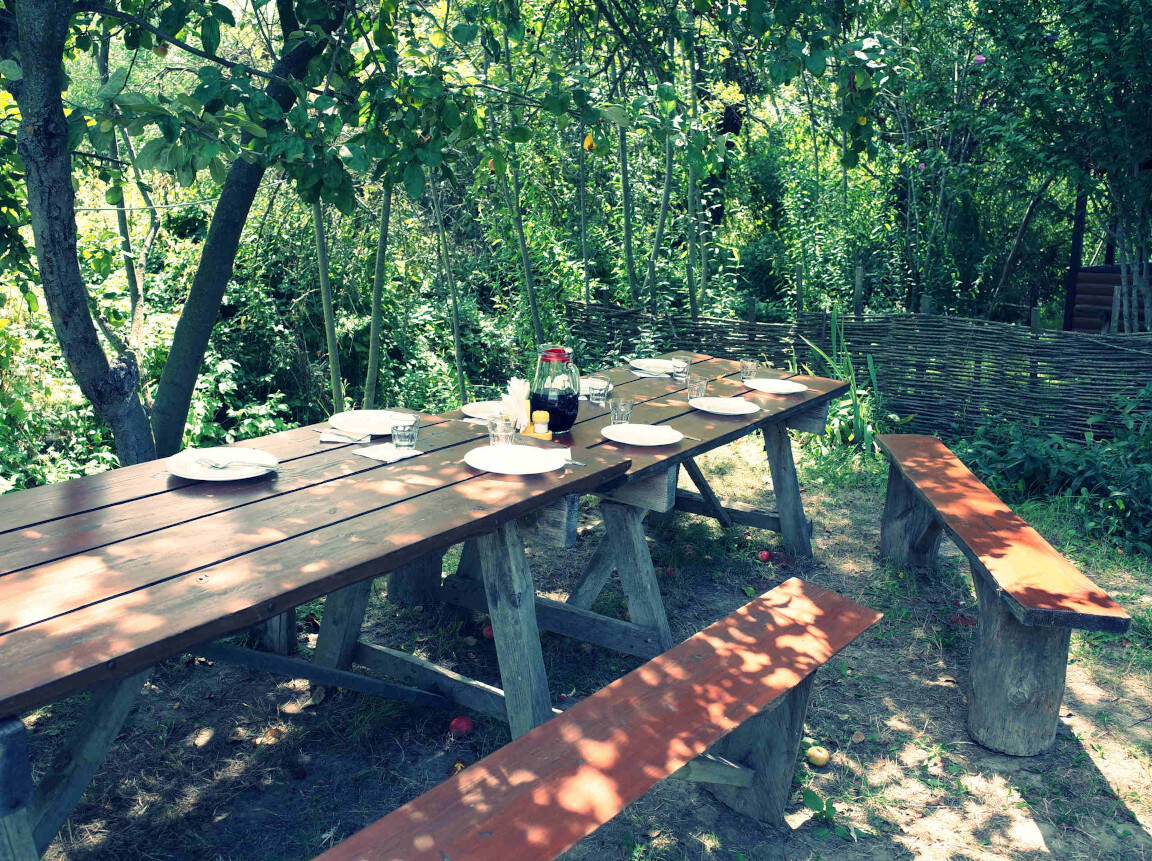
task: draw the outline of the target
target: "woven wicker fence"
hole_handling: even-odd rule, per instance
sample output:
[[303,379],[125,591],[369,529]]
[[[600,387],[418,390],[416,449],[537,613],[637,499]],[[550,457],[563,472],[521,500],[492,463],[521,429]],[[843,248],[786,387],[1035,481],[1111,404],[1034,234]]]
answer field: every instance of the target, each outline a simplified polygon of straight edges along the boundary
[[[851,356],[861,385],[867,385],[866,357],[872,356],[880,394],[888,411],[912,417],[911,428],[923,432],[965,433],[982,424],[997,421],[1028,422],[1037,418],[1043,430],[1078,439],[1090,427],[1085,420],[1102,412],[1117,395],[1132,396],[1152,380],[1152,333],[1108,335],[1038,329],[974,319],[926,315],[873,314],[842,317],[845,347]],[[802,313],[796,323],[770,324],[711,318],[656,318],[612,306],[568,303],[570,335],[578,343],[624,355],[640,348],[691,349],[722,357],[758,356],[781,366],[793,357],[817,373],[827,373],[826,367],[801,338],[801,334],[827,352],[830,348],[831,317],[820,313]]]

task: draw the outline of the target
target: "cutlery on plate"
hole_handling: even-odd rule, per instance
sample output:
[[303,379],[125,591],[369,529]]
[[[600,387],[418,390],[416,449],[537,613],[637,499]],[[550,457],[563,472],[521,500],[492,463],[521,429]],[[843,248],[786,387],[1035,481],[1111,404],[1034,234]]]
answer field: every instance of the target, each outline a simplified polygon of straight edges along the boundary
[[256,462],[244,459],[236,459],[225,461],[221,461],[206,457],[200,457],[195,460],[197,465],[216,470],[226,470],[238,466],[243,466],[259,468],[266,471],[277,472],[279,467],[268,464]]

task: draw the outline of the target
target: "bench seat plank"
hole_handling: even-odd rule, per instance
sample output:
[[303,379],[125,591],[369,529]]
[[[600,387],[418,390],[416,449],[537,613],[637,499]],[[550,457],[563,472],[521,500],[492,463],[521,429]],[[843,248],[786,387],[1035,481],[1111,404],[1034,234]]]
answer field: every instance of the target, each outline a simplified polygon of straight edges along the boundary
[[1022,625],[1049,625],[1122,632],[1131,623],[1128,614],[985,486],[942,442],[933,436],[911,434],[877,435],[877,441],[919,496],[938,512],[942,525],[972,562],[987,574]]
[[879,614],[844,598],[793,578],[458,774],[347,839],[321,856],[326,861],[360,859],[504,861],[554,858],[731,731],[789,691],[880,618]]

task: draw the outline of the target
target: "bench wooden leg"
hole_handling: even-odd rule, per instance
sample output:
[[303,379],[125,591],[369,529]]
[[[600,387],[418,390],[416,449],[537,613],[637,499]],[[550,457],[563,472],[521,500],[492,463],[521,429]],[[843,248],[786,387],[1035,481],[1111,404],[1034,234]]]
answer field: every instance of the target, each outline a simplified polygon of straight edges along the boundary
[[752,818],[778,826],[784,822],[784,811],[791,794],[791,784],[804,724],[814,672],[770,708],[752,717],[712,747],[711,753],[754,770],[754,776],[751,786],[737,786],[708,783],[705,788],[728,807]]
[[27,734],[24,724],[17,718],[0,719],[0,861],[30,861],[39,857],[33,836],[31,818],[28,807],[33,791],[27,745]]
[[515,522],[509,522],[493,533],[479,537],[476,541],[505,697],[511,734],[516,738],[551,718],[552,711],[535,610],[535,589]]
[[643,526],[645,509],[604,499],[600,504],[606,530],[612,537],[612,547],[622,586],[626,597],[630,619],[633,623],[657,631],[660,650],[671,648],[673,642],[650,553],[648,549]]
[[48,775],[38,786],[29,811],[36,848],[40,853],[46,849],[73,810],[104,760],[110,747],[134,706],[141,689],[151,673],[151,668],[129,677],[102,683],[92,689],[87,709],[53,763]]
[[413,606],[423,605],[427,607],[437,602],[442,573],[444,550],[437,550],[425,554],[389,573],[387,577],[387,597],[390,603]]
[[763,427],[766,454],[769,464],[785,548],[795,557],[810,557],[812,553],[810,539],[810,524],[805,516],[787,428],[779,422]]
[[972,738],[986,748],[1017,756],[1036,755],[1052,747],[1058,727],[1058,715],[1064,691],[1070,635],[1070,628],[1022,625],[1012,614],[985,574],[973,566],[973,578],[978,598],[980,622],[971,660],[968,711],[968,729]]
[[913,487],[894,464],[890,464],[885,503],[881,524],[880,557],[898,566],[916,571],[929,572],[934,569],[942,534],[939,520],[934,510],[918,495]]
[[295,652],[297,643],[296,613],[294,608],[264,621],[257,626],[260,634],[260,641],[262,646],[270,651],[281,655],[288,655]]

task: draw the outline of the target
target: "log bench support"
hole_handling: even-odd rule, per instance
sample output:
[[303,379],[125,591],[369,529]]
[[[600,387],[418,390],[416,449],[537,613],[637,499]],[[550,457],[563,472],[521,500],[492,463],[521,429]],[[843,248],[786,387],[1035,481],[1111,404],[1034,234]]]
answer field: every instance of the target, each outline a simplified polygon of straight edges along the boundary
[[1071,628],[1123,632],[1131,625],[1127,613],[1079,571],[975,477],[937,438],[912,434],[876,437],[891,462],[881,530],[880,557],[897,566],[921,572],[932,572],[943,535],[947,534],[969,560],[978,604],[979,624],[970,660],[967,725],[971,738],[986,748],[1011,755],[1030,756],[1045,752],[1054,743],[1065,682]]
[[101,683],[93,687],[85,711],[73,728],[69,737],[55,758],[47,776],[33,789],[27,749],[27,733],[22,722],[15,718],[0,718],[0,861],[27,861],[38,858],[48,847],[83,795],[136,702],[138,694],[151,673],[149,669],[126,678]]

